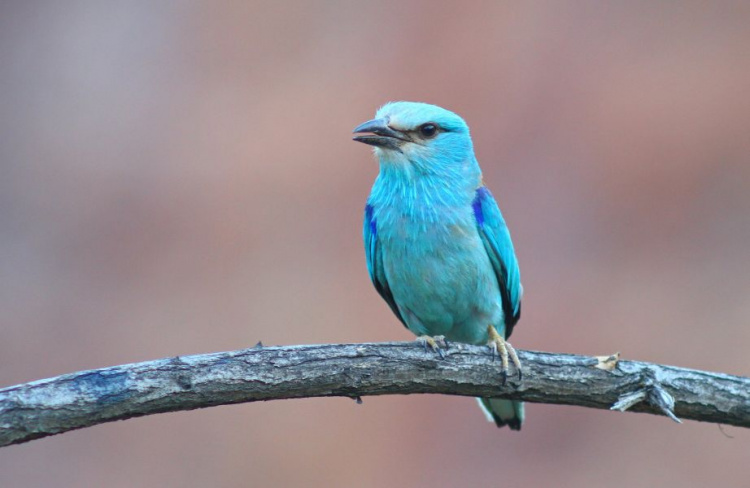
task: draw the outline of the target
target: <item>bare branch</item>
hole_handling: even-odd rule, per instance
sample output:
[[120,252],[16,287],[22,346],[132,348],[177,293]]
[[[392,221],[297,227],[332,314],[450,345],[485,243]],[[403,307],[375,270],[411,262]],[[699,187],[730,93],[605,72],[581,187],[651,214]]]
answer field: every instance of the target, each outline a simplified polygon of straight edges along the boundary
[[428,393],[509,398],[542,403],[577,405],[605,409],[618,408],[696,420],[750,427],[750,378],[647,363],[560,354],[518,351],[523,367],[523,381],[509,378],[507,385],[502,386],[499,366],[485,348],[452,343],[445,360],[410,343],[361,344],[260,347],[238,351],[178,357],[74,373],[11,387],[0,390],[0,446],[22,443],[34,439],[107,422],[151,414],[262,400],[333,396],[356,398],[369,395]]

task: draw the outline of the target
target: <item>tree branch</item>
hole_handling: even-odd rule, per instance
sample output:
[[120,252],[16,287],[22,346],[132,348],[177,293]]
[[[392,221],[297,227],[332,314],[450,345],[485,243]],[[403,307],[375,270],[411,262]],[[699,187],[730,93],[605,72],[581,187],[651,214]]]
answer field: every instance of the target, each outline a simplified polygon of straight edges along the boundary
[[502,385],[499,366],[485,348],[452,343],[444,359],[411,343],[362,344],[259,347],[238,351],[178,357],[74,373],[0,389],[0,447],[98,424],[156,413],[196,409],[218,405],[265,400],[333,396],[358,397],[370,395],[430,393],[508,398],[543,403],[576,405],[604,409],[611,408],[676,416],[682,418],[750,427],[750,378],[640,362],[608,360],[611,371],[596,368],[602,359],[564,354],[518,351],[523,367],[523,381],[511,375],[506,386]]

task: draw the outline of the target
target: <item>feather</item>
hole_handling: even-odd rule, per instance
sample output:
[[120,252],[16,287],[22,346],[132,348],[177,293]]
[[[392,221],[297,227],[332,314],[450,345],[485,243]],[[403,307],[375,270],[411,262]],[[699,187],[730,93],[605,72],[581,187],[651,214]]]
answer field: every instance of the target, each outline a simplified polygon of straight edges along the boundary
[[520,318],[521,309],[522,287],[520,281],[520,271],[508,228],[496,202],[492,194],[486,187],[482,186],[476,190],[475,198],[472,205],[479,233],[498,281],[502,300],[502,305],[505,317],[506,338],[510,337],[514,327]]

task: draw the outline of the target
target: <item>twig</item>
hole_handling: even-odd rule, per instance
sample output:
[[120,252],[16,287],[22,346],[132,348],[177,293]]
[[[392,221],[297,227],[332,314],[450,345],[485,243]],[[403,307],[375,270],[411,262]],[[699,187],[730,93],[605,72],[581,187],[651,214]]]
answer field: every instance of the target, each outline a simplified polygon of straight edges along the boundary
[[640,362],[609,360],[606,370],[600,368],[601,358],[518,350],[523,367],[523,381],[511,380],[503,387],[500,369],[485,348],[452,343],[444,359],[411,343],[379,343],[272,347],[257,346],[246,350],[171,358],[73,373],[10,387],[0,390],[0,447],[98,424],[156,413],[195,409],[218,405],[265,400],[331,396],[343,396],[355,399],[370,395],[429,393],[509,398],[542,403],[577,405],[604,409],[615,408],[746,427],[750,427],[750,378]]

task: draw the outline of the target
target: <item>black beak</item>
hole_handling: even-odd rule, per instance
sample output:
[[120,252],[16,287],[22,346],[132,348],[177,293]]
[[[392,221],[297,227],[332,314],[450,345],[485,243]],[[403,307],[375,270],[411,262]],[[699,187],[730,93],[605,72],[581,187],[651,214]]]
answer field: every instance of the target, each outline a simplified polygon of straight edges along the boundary
[[389,127],[387,118],[371,120],[360,125],[354,129],[353,133],[358,134],[373,134],[353,137],[353,140],[378,147],[389,149],[400,150],[400,146],[405,142],[411,142],[411,139],[405,134]]

